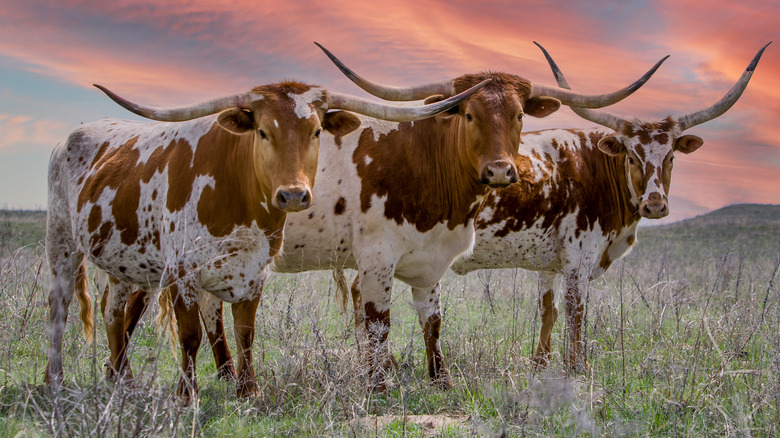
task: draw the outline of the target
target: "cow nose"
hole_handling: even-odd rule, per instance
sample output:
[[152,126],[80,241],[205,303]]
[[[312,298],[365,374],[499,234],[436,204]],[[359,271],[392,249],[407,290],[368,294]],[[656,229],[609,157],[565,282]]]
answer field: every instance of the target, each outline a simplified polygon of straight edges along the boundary
[[488,185],[493,188],[499,188],[507,186],[518,181],[518,175],[516,167],[513,163],[506,161],[496,161],[485,166],[481,175],[481,183]]
[[651,200],[644,203],[644,204],[641,208],[641,216],[652,219],[657,219],[662,218],[668,215],[669,210],[668,209],[667,203],[662,200]]
[[276,207],[282,210],[290,212],[298,211],[310,208],[312,196],[308,188],[298,187],[284,187],[278,189],[274,198],[274,202]]

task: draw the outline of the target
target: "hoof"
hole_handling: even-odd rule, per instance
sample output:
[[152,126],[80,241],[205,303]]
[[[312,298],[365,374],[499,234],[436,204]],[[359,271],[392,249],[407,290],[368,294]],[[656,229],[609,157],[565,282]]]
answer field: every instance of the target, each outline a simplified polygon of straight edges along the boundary
[[197,383],[189,384],[183,379],[181,379],[178,384],[176,393],[180,403],[183,406],[189,406],[195,402],[199,401],[199,391]]
[[259,396],[260,392],[259,387],[257,383],[253,381],[254,382],[249,382],[241,385],[237,385],[237,396],[241,398],[255,398]]
[[449,390],[455,387],[449,375],[445,375],[431,381],[433,386],[441,390]]
[[544,353],[540,354],[535,354],[532,358],[533,363],[534,361],[535,367],[545,368],[549,365],[550,361],[550,357],[549,353]]
[[237,374],[235,368],[232,364],[227,364],[229,365],[225,365],[218,370],[218,379],[225,381],[237,381]]

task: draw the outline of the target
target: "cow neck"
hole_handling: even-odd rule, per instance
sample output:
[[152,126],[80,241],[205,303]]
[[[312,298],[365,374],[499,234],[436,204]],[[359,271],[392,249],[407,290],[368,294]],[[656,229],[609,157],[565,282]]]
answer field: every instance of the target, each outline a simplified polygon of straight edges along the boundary
[[601,226],[605,233],[613,230],[619,233],[623,229],[634,224],[639,221],[638,207],[632,204],[632,196],[629,187],[625,156],[610,156],[600,151],[597,146],[599,140],[613,132],[609,131],[598,130],[591,134],[590,147],[581,147],[585,163],[592,163],[592,165],[584,167],[590,169],[595,189],[602,192],[600,196],[593,196],[592,199],[600,206],[597,212],[593,212],[592,217],[598,217]]
[[286,216],[284,212],[271,205],[271,190],[260,173],[263,169],[256,169],[254,154],[254,140],[252,134],[235,135],[215,124],[207,135],[200,140],[193,158],[193,170],[197,173],[209,174],[214,178],[214,184],[204,189],[198,204],[198,214],[200,222],[207,227],[213,236],[225,236],[234,231],[235,227],[251,227],[253,222],[268,236],[277,236],[281,243],[281,232]]
[[371,208],[372,196],[384,200],[384,215],[400,224],[407,222],[414,225],[420,232],[424,232],[441,223],[445,223],[449,229],[466,224],[475,216],[479,200],[488,192],[488,188],[479,182],[475,164],[467,162],[461,126],[458,117],[433,118],[420,121],[399,123],[397,129],[375,139],[373,131],[369,129],[363,131],[353,158],[362,181],[361,194],[361,208],[363,212]]

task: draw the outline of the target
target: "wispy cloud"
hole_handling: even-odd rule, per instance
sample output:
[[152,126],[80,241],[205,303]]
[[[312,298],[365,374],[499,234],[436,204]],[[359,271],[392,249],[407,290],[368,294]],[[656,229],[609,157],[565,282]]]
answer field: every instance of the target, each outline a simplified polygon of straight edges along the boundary
[[[553,78],[540,52],[530,41],[537,40],[553,54],[575,90],[594,94],[629,84],[665,54],[672,55],[652,80],[633,96],[609,110],[621,115],[652,119],[699,110],[720,99],[741,74],[760,46],[777,37],[780,3],[768,0],[749,2],[686,0],[571,2],[567,1],[489,2],[430,0],[403,0],[391,3],[356,1],[279,2],[191,0],[121,0],[105,2],[90,0],[7,0],[0,4],[0,55],[64,87],[89,88],[96,81],[129,98],[156,106],[184,104],[284,79],[297,79],[357,94],[362,93],[338,72],[311,42],[319,41],[359,72],[377,81],[399,85],[430,81],[483,70],[507,71],[552,85]],[[691,185],[708,182],[710,191],[696,196],[702,206],[761,196],[768,202],[780,200],[772,190],[744,191],[757,178],[779,177],[780,90],[775,83],[780,74],[780,40],[769,47],[743,97],[725,116],[691,130],[705,139],[705,149],[680,162],[675,172],[675,192],[698,190]],[[25,107],[26,121],[0,101],[0,148],[31,141],[51,145],[66,132],[68,124],[44,110],[35,115]],[[545,119],[528,122],[528,129],[591,125],[565,110]],[[713,169],[728,169],[728,177],[713,179],[704,166],[691,164],[700,153]],[[83,102],[59,102],[57,107],[86,112]],[[14,95],[24,95],[25,90],[14,90]]]

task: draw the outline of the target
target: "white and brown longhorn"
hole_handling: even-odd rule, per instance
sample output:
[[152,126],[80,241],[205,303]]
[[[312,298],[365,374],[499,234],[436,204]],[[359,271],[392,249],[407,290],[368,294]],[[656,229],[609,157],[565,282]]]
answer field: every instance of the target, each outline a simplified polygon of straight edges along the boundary
[[[704,143],[696,135],[682,135],[685,130],[722,115],[738,100],[747,85],[764,50],[765,45],[753,59],[739,80],[719,102],[703,110],[654,122],[623,118],[601,111],[572,108],[579,116],[611,129],[596,128],[581,130],[554,129],[525,134],[519,148],[520,155],[530,156],[537,180],[492,193],[484,203],[476,221],[477,235],[473,253],[455,262],[451,269],[461,275],[478,269],[521,268],[540,272],[539,310],[542,322],[541,333],[535,355],[543,363],[550,352],[551,333],[558,314],[555,289],[562,280],[567,324],[567,360],[572,369],[583,370],[586,365],[581,333],[583,323],[584,299],[590,280],[598,277],[616,260],[628,253],[636,241],[637,226],[641,218],[661,218],[669,213],[668,199],[674,153],[692,153]],[[544,52],[560,86],[568,88],[568,84],[548,53]]]
[[52,388],[58,391],[63,375],[61,348],[68,308],[77,286],[86,328],[92,321],[83,264],[85,257],[110,276],[102,304],[111,352],[108,377],[131,376],[127,361],[124,316],[125,304],[135,286],[147,289],[169,286],[179,292],[174,308],[182,351],[182,371],[178,392],[187,399],[196,395],[195,356],[201,340],[197,301],[201,291],[232,302],[240,351],[238,393],[247,396],[256,391],[251,352],[255,313],[267,265],[281,249],[286,212],[303,210],[311,206],[322,129],[339,134],[356,128],[359,122],[354,114],[333,109],[344,109],[397,121],[413,120],[446,111],[486,84],[480,84],[445,103],[410,107],[377,104],[294,81],[257,87],[247,92],[181,108],[161,109],[136,105],[99,86],[116,102],[138,115],[164,122],[153,123],[108,119],[81,125],[54,149],[49,166],[49,205],[45,247],[52,275],[50,298],[50,346],[46,378]]
[[[390,293],[393,277],[411,285],[419,321],[423,330],[430,378],[443,387],[450,387],[450,379],[438,341],[441,318],[438,281],[455,258],[470,249],[474,241],[474,222],[480,203],[493,187],[505,187],[530,174],[530,159],[516,159],[517,145],[520,141],[524,115],[545,116],[557,110],[561,101],[569,105],[603,106],[624,98],[645,81],[649,75],[625,90],[599,96],[585,96],[535,84],[512,74],[488,73],[465,75],[448,81],[402,90],[371,83],[358,76],[327,51],[332,61],[360,86],[383,99],[420,99],[438,93],[432,100],[441,99],[486,79],[491,80],[487,85],[448,114],[412,123],[390,123],[363,118],[361,128],[347,135],[323,136],[315,202],[309,211],[288,215],[284,251],[271,267],[280,272],[354,268],[358,273],[352,286],[358,329],[368,341],[367,358],[373,387],[382,390],[385,386],[380,366],[387,348],[387,337],[390,327]],[[216,331],[215,338],[223,338],[221,322],[211,325]],[[216,359],[228,357],[224,342],[216,346],[223,351]]]

